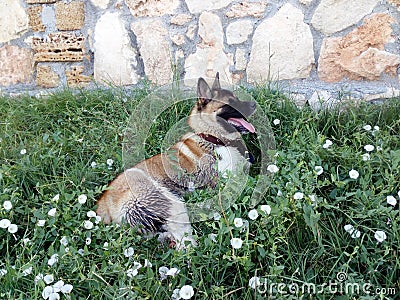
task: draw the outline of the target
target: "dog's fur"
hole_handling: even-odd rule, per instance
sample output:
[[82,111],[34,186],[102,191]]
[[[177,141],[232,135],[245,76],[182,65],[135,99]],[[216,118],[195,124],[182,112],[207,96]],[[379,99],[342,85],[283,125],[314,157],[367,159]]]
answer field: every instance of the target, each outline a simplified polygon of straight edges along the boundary
[[180,140],[165,153],[159,154],[139,163],[132,168],[128,169],[111,182],[108,188],[97,202],[97,213],[105,223],[115,222],[119,223],[125,220],[132,226],[138,226],[142,231],[152,233],[166,231],[168,236],[176,242],[178,248],[185,247],[184,241],[189,241],[195,244],[191,234],[191,228],[187,210],[182,198],[184,193],[193,188],[215,187],[220,172],[234,171],[235,167],[246,163],[246,150],[239,133],[255,132],[254,127],[244,119],[255,111],[256,103],[240,101],[231,91],[220,88],[218,72],[213,85],[211,89],[203,78],[199,78],[197,89],[198,99],[188,118],[188,124],[193,131],[186,134]]

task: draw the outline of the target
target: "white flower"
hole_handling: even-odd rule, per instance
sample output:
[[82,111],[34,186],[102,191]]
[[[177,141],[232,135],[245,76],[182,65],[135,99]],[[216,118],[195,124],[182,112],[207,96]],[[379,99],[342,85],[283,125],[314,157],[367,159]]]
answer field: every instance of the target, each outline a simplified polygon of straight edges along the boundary
[[243,241],[239,238],[232,238],[230,241],[231,246],[235,249],[240,249],[242,247]]
[[64,281],[62,280],[60,280],[56,282],[53,286],[53,291],[56,292],[60,292],[62,287],[64,286]]
[[102,220],[101,216],[96,215],[95,218],[95,223],[97,224]]
[[78,202],[81,204],[85,204],[87,200],[87,196],[84,194],[82,194],[78,196]]
[[43,227],[45,225],[46,221],[47,220],[38,220],[37,225],[38,226]]
[[281,190],[278,190],[277,195],[278,196],[282,196],[283,194]]
[[352,179],[357,179],[359,176],[359,172],[353,169],[350,171],[349,172],[349,177]]
[[92,229],[94,225],[90,220],[86,220],[85,222],[84,220],[84,228],[89,230]]
[[351,233],[354,229],[354,227],[350,224],[348,224],[344,226],[345,231],[349,233]]
[[315,166],[315,168],[314,168],[317,174],[317,175],[321,175],[324,171],[322,166]]
[[91,210],[87,212],[87,217],[92,218],[92,217],[96,217],[96,212],[95,212]]
[[12,233],[13,234],[17,232],[18,230],[18,226],[15,224],[10,224],[8,228],[8,232]]
[[257,210],[255,209],[253,209],[249,211],[248,216],[251,220],[256,220],[258,217],[259,216]]
[[218,235],[214,233],[210,233],[208,236],[209,239],[215,243],[217,242],[216,238],[217,236]]
[[380,129],[380,127],[378,126],[374,126],[374,132],[381,130]]
[[159,272],[161,280],[165,279],[166,277],[167,279],[167,275],[166,274],[169,270],[169,268],[165,266],[161,266],[159,269]]
[[218,212],[215,212],[213,216],[213,219],[216,221],[220,220],[221,216]]
[[238,228],[241,228],[239,227],[243,226],[243,222],[242,218],[235,218],[234,221],[234,226]]
[[107,165],[111,167],[112,166],[114,162],[113,159],[107,159],[106,164],[107,162]]
[[80,248],[80,250],[79,248],[77,252],[82,256],[84,256],[85,252],[84,249]]
[[179,296],[180,289],[174,289],[172,294],[171,296],[171,300],[177,300],[181,299],[180,294]]
[[194,182],[190,181],[189,183],[188,181],[188,190],[189,192],[193,192],[195,190],[195,186]]
[[128,248],[123,251],[123,253],[125,257],[129,257],[133,256],[134,252],[134,249],[131,247]]
[[68,245],[68,241],[66,237],[67,236],[63,236],[60,240],[60,242],[63,246],[67,246]]
[[42,273],[38,273],[40,274],[36,275],[34,281],[35,283],[39,282],[39,281],[44,279],[44,275]]
[[48,298],[50,300],[58,300],[60,299],[60,295],[56,292],[54,292],[50,294]]
[[396,198],[393,196],[387,196],[387,202],[389,205],[396,206],[397,202]]
[[362,159],[363,161],[367,161],[371,159],[370,156],[370,154],[368,153],[366,153],[362,155]]
[[53,275],[47,275],[43,277],[43,281],[44,280],[46,284],[49,284],[53,282],[54,280],[54,279]]
[[177,268],[172,268],[168,270],[165,275],[169,276],[173,276],[173,277],[177,275],[178,273],[179,275],[180,270]]
[[382,151],[383,150],[382,146],[377,146],[377,151]]
[[179,292],[179,296],[183,299],[189,299],[193,297],[194,293],[193,287],[189,285],[186,285],[182,286]]
[[2,277],[6,275],[7,274],[7,270],[5,269],[0,269],[0,277]]
[[322,147],[325,149],[330,148],[328,147],[332,146],[333,142],[331,140],[327,139],[323,145]]
[[280,120],[278,119],[274,119],[273,122],[274,125],[279,125],[280,124]]
[[363,129],[367,131],[370,131],[372,129],[371,125],[366,125],[362,127],[364,128]]
[[53,266],[58,260],[58,254],[53,254],[48,261],[48,265],[51,266]]
[[56,208],[53,208],[49,210],[48,215],[54,217],[56,214]]
[[45,299],[48,299],[49,297],[53,292],[53,287],[49,286],[47,286],[43,289],[42,293],[42,297]]
[[308,196],[312,202],[315,202],[316,200],[316,195],[308,195]]
[[60,195],[58,194],[57,194],[51,199],[56,202],[59,200]]
[[384,239],[385,241],[387,237],[385,232],[380,230],[379,230],[375,232],[374,236],[376,240],[380,243],[384,241]]
[[398,192],[398,196],[400,199],[400,189]]
[[132,268],[128,269],[126,273],[127,273],[127,276],[131,278],[136,276],[138,273],[138,269],[136,268]]
[[365,145],[364,148],[367,152],[370,152],[374,150],[376,148],[372,145],[368,144],[369,145]]
[[25,155],[27,152],[27,150],[25,149],[21,149],[20,152],[21,155]]
[[91,238],[87,237],[85,241],[86,246],[87,245],[90,245],[91,243]]
[[24,244],[26,245],[26,244],[30,243],[30,239],[28,238],[24,238],[23,241]]
[[145,259],[144,263],[144,267],[147,267],[151,268],[152,267],[152,263],[147,259]]
[[66,252],[64,253],[68,253],[70,251],[69,247],[65,247],[64,251]]
[[30,275],[32,273],[33,267],[31,266],[26,269],[22,271],[22,275],[25,276]]
[[256,276],[255,276],[251,278],[250,278],[249,282],[249,286],[253,289],[255,289],[259,286],[261,285],[260,278]]
[[272,173],[276,173],[280,170],[279,169],[275,164],[272,164],[267,166],[267,171],[271,172]]
[[296,192],[293,196],[293,197],[295,200],[299,200],[303,199],[304,195],[302,192]]
[[351,236],[353,239],[358,238],[361,236],[361,232],[359,230],[355,229],[351,232]]
[[261,205],[260,207],[261,211],[262,211],[268,215],[271,213],[271,207],[268,205]]
[[109,243],[108,242],[104,242],[103,247],[103,248],[107,249],[109,247]]
[[91,164],[91,167],[94,168],[98,165],[97,164],[94,160]]
[[8,211],[12,209],[12,207],[13,207],[11,202],[7,200],[8,201],[4,201],[3,205],[4,209]]
[[10,220],[6,219],[2,219],[1,221],[0,219],[0,228],[4,228],[4,229],[8,228],[11,224]]
[[71,293],[71,292],[73,288],[74,287],[70,284],[65,284],[65,285],[61,287],[61,291],[63,294],[67,294]]

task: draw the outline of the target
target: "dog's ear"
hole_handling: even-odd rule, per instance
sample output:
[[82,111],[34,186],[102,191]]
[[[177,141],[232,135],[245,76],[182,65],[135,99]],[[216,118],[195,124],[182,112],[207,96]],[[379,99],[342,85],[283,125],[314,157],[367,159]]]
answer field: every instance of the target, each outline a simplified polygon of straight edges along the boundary
[[212,90],[217,90],[221,89],[219,78],[219,72],[217,72],[215,78],[212,88]]
[[212,97],[211,90],[209,86],[206,81],[202,78],[199,78],[197,88],[198,103],[198,107],[199,109],[204,106],[209,102],[210,102]]

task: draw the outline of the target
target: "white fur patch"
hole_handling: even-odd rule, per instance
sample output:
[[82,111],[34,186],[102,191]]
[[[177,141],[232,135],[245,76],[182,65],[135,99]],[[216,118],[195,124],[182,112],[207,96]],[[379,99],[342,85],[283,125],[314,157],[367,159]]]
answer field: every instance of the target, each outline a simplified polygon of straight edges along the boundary
[[236,148],[232,147],[221,146],[221,147],[216,148],[216,153],[217,153],[219,157],[218,162],[218,170],[222,175],[222,177],[226,178],[228,174],[229,173],[234,172],[237,167],[241,165],[244,160],[243,156],[240,153]]

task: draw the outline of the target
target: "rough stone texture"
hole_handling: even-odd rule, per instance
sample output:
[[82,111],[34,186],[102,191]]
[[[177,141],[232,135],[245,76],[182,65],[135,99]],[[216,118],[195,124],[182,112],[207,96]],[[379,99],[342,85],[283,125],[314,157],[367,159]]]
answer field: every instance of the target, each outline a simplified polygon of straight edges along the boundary
[[79,1],[72,1],[74,2],[66,3],[60,2],[56,4],[56,26],[58,30],[78,30],[82,28],[84,24],[84,3]]
[[389,3],[395,6],[400,10],[400,0],[389,0]]
[[187,30],[186,32],[186,36],[190,39],[192,40],[194,38],[196,27],[197,29],[196,25],[192,25],[194,24],[190,25],[189,25]]
[[253,22],[249,20],[240,20],[229,24],[226,29],[226,35],[227,43],[230,44],[238,44],[246,41],[253,30]]
[[125,2],[133,16],[140,17],[146,16],[149,17],[156,17],[161,16],[167,14],[173,14],[175,10],[179,5],[179,0],[162,1],[158,0],[125,0]]
[[72,33],[52,33],[54,34],[49,34],[47,38],[40,38],[34,37],[32,40],[32,48],[35,52],[34,57],[35,62],[63,61],[79,61],[83,59],[84,51],[84,46],[85,38],[82,36],[77,36]]
[[373,8],[378,4],[379,0],[354,0],[350,1],[346,0],[322,0],[318,6],[312,18],[311,22],[314,27],[315,28],[325,34],[329,35],[342,30],[360,21],[363,17],[372,12]]
[[161,85],[170,83],[172,79],[171,58],[171,53],[168,42],[165,40],[169,33],[163,25],[160,19],[148,19],[146,20],[141,20],[133,23],[131,27],[138,40],[139,49],[144,65],[145,73],[148,78],[155,83]]
[[138,83],[138,76],[135,69],[137,65],[135,49],[131,47],[131,42],[127,31],[118,13],[107,12],[99,18],[95,27],[94,36],[94,76],[95,80],[104,83],[108,83],[126,85]]
[[199,28],[198,33],[202,40],[203,45],[211,46],[215,46],[223,49],[223,31],[222,24],[220,18],[216,15],[212,13],[208,12],[203,12],[199,18]]
[[58,86],[60,82],[60,78],[56,72],[52,71],[50,66],[38,65],[36,71],[36,84],[41,87],[48,88],[53,88]]
[[192,18],[192,16],[187,14],[180,14],[171,18],[171,19],[170,23],[174,25],[180,25],[180,26],[185,24],[189,22]]
[[40,6],[30,6],[32,7],[28,7],[27,11],[29,19],[29,27],[34,31],[38,31],[40,32],[45,31],[45,27],[42,21],[41,17],[42,9],[44,7]]
[[235,69],[238,70],[245,70],[247,65],[247,60],[246,58],[247,52],[245,49],[241,48],[237,48],[236,50],[235,59]]
[[250,59],[247,69],[248,81],[253,82],[263,80],[289,79],[304,78],[308,77],[314,63],[313,40],[310,29],[303,21],[304,17],[303,13],[298,9],[289,4],[285,4],[272,18],[264,20],[257,28],[254,33]]
[[315,0],[299,0],[300,3],[306,5],[312,4],[311,3]]
[[190,12],[194,14],[204,12],[202,11],[207,11],[219,9],[225,7],[230,4],[233,0],[201,0],[203,1],[195,0],[185,0]]
[[237,3],[232,5],[230,9],[226,14],[227,17],[232,18],[240,18],[250,16],[257,18],[261,18],[264,14],[267,5],[266,1],[253,2],[243,1],[239,3]]
[[185,39],[183,35],[179,34],[175,35],[172,35],[171,38],[172,42],[179,46],[183,45],[185,43]]
[[194,54],[190,54],[185,61],[185,84],[193,85],[199,76],[214,77],[216,72],[219,71],[221,80],[232,84],[232,75],[229,70],[233,63],[233,55],[224,53],[223,36],[223,30],[220,18],[216,15],[209,12],[203,12],[199,18],[199,34],[202,39],[201,43],[197,45],[196,51]]
[[98,8],[105,9],[108,7],[110,0],[91,0],[91,1],[93,4],[94,5],[98,7]]
[[85,70],[83,66],[73,66],[73,67],[65,72],[67,78],[67,82],[68,86],[73,87],[82,87],[86,86],[90,83],[92,79],[90,76],[84,75],[81,73]]
[[4,45],[4,46],[0,48],[0,86],[8,86],[13,84],[22,83],[27,83],[31,82],[32,78],[33,70],[33,56],[32,51],[27,49],[21,48],[17,46]]
[[364,100],[367,101],[369,101],[381,99],[388,99],[396,97],[400,97],[400,90],[398,89],[391,88],[387,88],[386,92],[377,94],[372,94],[364,96]]
[[29,4],[49,4],[57,2],[59,0],[26,0],[26,3]]
[[341,81],[345,76],[350,79],[357,80],[367,79],[372,80],[378,79],[383,72],[395,75],[396,69],[400,62],[400,56],[384,51],[384,45],[392,40],[392,29],[391,25],[396,20],[387,14],[376,14],[365,21],[363,25],[343,37],[328,38],[324,39],[321,49],[321,52],[318,63],[318,74],[320,79],[329,82]]
[[15,0],[0,0],[0,43],[7,42],[18,37],[29,28],[29,21],[28,16],[20,2]]

